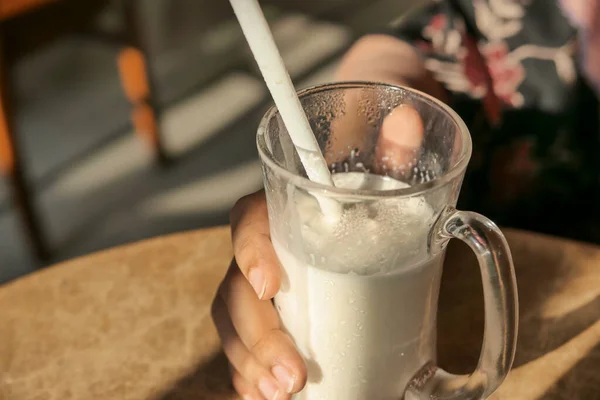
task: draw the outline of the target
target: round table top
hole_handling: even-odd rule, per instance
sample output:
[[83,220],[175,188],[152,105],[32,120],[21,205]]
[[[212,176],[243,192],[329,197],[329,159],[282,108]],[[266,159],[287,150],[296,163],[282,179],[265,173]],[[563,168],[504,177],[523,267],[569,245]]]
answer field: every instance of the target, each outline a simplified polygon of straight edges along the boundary
[[[0,288],[0,399],[21,400],[111,399],[134,400],[201,399],[220,400],[237,399],[229,384],[228,371],[210,315],[211,300],[231,258],[231,248],[228,229],[224,227],[162,237],[80,258],[36,273]],[[506,231],[514,256],[519,286],[521,318],[519,344],[514,368],[494,399],[541,399],[588,400],[600,397],[600,247],[516,231]],[[451,245],[445,266],[439,313],[439,361],[444,368],[459,373],[469,372],[477,362],[483,325],[483,309],[479,274],[475,259],[466,246],[459,243]]]

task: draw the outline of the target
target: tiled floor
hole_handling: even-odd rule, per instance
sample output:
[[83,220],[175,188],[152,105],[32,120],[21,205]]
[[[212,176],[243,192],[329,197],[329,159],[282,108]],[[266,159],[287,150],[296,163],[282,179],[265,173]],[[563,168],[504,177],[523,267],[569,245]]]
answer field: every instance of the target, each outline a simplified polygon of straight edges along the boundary
[[[19,72],[22,109],[19,125],[27,152],[28,172],[37,189],[36,202],[56,252],[55,262],[124,243],[166,233],[226,223],[228,211],[237,198],[261,187],[261,175],[254,140],[257,125],[269,102],[265,87],[251,65],[247,53],[237,50],[232,62],[221,60],[207,66],[205,54],[222,52],[214,43],[239,42],[239,32],[232,31],[231,24],[216,33],[221,41],[208,34],[195,50],[176,49],[154,65],[162,102],[170,105],[163,116],[163,128],[169,152],[177,156],[177,162],[166,170],[154,165],[149,152],[127,126],[128,106],[121,93],[114,63],[114,49],[70,41],[63,42],[25,62]],[[355,30],[343,25],[315,21],[299,15],[288,15],[278,19],[273,28],[290,72],[299,88],[331,80],[337,56],[352,41]],[[18,219],[13,211],[4,186],[0,185],[0,284],[41,267],[31,256]],[[223,68],[228,71],[210,84],[198,88],[194,77],[203,75],[208,67],[213,72]],[[384,7],[385,18],[374,11],[368,17],[383,23],[394,19]],[[364,30],[365,20],[360,20],[360,30]]]

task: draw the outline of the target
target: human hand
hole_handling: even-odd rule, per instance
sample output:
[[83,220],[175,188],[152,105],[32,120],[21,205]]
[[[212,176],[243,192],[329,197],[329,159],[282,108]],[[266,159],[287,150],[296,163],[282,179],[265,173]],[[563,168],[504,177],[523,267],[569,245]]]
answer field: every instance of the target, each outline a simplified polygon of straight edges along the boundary
[[306,381],[306,367],[291,338],[283,331],[277,314],[270,300],[279,290],[281,276],[279,263],[271,242],[265,194],[261,191],[240,199],[230,213],[234,253],[235,257],[213,303],[212,314],[226,355],[230,363],[234,389],[246,400],[283,400],[302,389]]
[[[245,197],[238,201],[230,214],[232,236],[235,259],[219,289],[212,310],[214,319],[226,355],[230,362],[233,382],[236,391],[245,399],[286,399],[303,388],[307,378],[306,367],[291,338],[282,329],[281,323],[271,301],[279,289],[281,277],[280,264],[271,243],[265,193],[261,191]],[[414,156],[414,149],[419,148],[423,139],[423,123],[417,111],[409,106],[399,106],[388,115],[382,124],[380,139],[376,149],[377,167],[381,172],[391,168],[398,163],[404,163]]]
[[[307,379],[306,367],[291,338],[282,329],[281,323],[271,300],[279,290],[281,275],[279,262],[271,242],[265,194],[261,191],[243,198],[236,204],[231,213],[232,237],[235,257],[213,303],[212,313],[226,355],[230,363],[234,388],[245,400],[254,399],[280,400],[289,398],[303,388]],[[400,106],[393,110],[384,120],[376,150],[375,173],[385,173],[415,157],[415,150],[421,146],[424,134],[423,123],[417,111],[409,106]],[[395,39],[379,38],[360,42],[342,64],[338,77],[347,80],[367,80],[388,82],[394,84],[406,84],[409,80],[387,78],[387,69],[375,70],[391,63],[373,62],[373,58],[391,61],[403,61],[399,65],[406,68],[415,58],[406,44]],[[346,147],[354,140],[359,142],[364,131],[349,118],[333,129],[333,135],[346,135],[339,141]],[[415,78],[420,72],[419,67],[409,71]]]

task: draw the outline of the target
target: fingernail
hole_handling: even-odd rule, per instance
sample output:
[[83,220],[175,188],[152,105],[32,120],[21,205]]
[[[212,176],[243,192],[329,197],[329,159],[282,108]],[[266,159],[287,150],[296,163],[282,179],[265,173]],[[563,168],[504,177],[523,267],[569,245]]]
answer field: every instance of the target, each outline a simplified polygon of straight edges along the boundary
[[282,387],[285,388],[286,392],[291,394],[295,384],[295,376],[286,368],[280,365],[275,365],[271,371]]
[[262,378],[259,382],[258,387],[263,396],[268,400],[277,400],[279,393],[279,389],[277,385],[268,378]]
[[249,271],[249,275],[248,277],[251,285],[260,299],[263,299],[266,289],[266,281],[263,273],[261,269],[257,268],[253,268]]

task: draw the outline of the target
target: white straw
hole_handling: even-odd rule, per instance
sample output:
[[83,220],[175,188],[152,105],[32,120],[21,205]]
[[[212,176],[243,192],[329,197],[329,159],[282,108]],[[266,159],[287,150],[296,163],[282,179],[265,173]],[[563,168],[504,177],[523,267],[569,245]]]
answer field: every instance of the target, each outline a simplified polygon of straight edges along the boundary
[[[264,15],[257,0],[230,0],[233,9],[266,83],[310,180],[326,185],[333,186],[331,176],[325,160],[302,107],[293,84],[284,64]],[[318,198],[325,214],[334,213],[339,214],[339,204],[330,199],[324,199]]]

